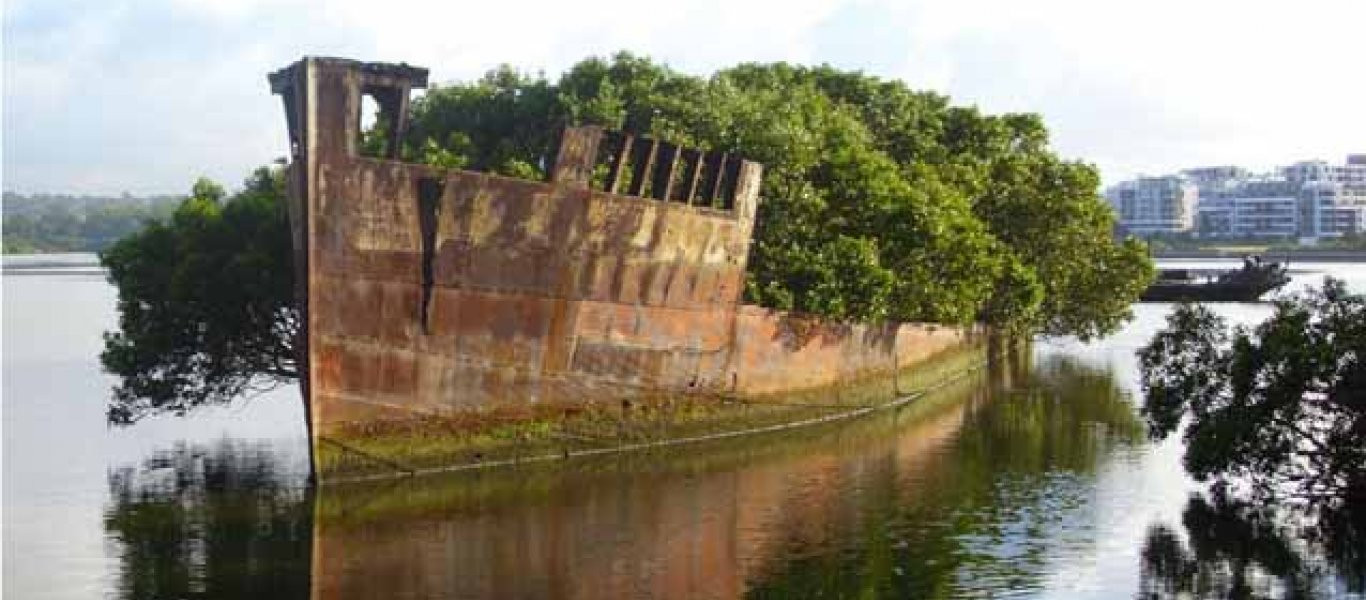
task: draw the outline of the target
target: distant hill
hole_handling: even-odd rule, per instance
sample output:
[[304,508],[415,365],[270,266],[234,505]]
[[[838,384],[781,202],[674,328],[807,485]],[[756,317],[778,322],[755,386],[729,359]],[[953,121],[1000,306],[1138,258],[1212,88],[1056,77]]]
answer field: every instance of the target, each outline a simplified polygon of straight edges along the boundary
[[27,195],[4,191],[3,196],[3,253],[98,252],[120,238],[139,229],[149,220],[161,220],[170,216],[183,197],[170,195],[141,197],[126,195],[112,197],[41,194]]

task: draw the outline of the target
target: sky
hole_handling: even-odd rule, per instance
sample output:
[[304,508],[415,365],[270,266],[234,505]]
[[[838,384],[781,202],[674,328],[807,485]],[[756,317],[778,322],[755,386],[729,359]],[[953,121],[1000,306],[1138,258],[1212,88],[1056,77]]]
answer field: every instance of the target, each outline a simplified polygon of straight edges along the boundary
[[265,75],[308,54],[425,65],[436,83],[472,79],[502,63],[553,76],[584,57],[630,49],[688,73],[706,74],[742,61],[777,61],[832,65],[906,82],[992,113],[1023,111],[1042,113],[1060,155],[1098,165],[1107,184],[1139,174],[1161,174],[1192,166],[1235,164],[1259,169],[1315,157],[1339,164],[1348,152],[1366,152],[1366,50],[1361,44],[1366,5],[1362,0],[1232,1],[1210,0],[986,0],[580,1],[417,2],[408,0],[204,0],[87,1],[5,0],[3,11],[3,188],[8,191],[89,194],[183,193],[201,175],[235,186],[255,167],[285,154],[285,123],[279,100],[270,94]]

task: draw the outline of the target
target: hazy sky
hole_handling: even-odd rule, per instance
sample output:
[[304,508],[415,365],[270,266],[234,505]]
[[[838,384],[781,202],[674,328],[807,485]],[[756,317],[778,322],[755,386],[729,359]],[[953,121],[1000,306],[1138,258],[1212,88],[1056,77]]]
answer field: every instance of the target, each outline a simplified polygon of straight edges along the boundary
[[1208,164],[1238,164],[1259,168],[1315,156],[1341,163],[1345,152],[1366,152],[1366,0],[1300,0],[1293,2],[1162,0],[1115,2],[1100,0],[780,1],[573,1],[410,2],[405,0],[251,1],[150,0],[145,2],[34,0],[5,0],[3,20],[3,188],[26,192],[119,193],[184,192],[199,174],[235,185],[253,168],[285,153],[284,119],[278,99],[269,93],[264,75],[307,54],[405,62],[430,67],[435,82],[474,78],[500,63],[554,75],[584,56],[629,49],[698,75],[741,61],[827,62],[932,89],[991,112],[1042,112],[1061,154],[1098,164],[1106,180]]

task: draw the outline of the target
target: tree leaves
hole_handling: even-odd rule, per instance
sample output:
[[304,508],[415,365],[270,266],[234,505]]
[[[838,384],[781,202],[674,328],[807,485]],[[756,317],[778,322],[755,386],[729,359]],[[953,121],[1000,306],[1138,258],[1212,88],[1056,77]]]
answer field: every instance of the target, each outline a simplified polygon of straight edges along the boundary
[[248,180],[244,190],[225,201],[223,188],[202,179],[167,222],[152,222],[142,231],[116,243],[100,257],[119,293],[119,331],[106,333],[101,361],[108,372],[121,377],[106,415],[111,424],[127,425],[151,414],[165,412],[180,414],[200,405],[228,402],[245,392],[260,390],[298,377],[294,342],[300,316],[294,303],[292,247],[280,173],[262,167]]
[[1366,499],[1366,389],[1361,385],[1366,367],[1366,296],[1348,294],[1340,281],[1327,279],[1321,288],[1276,302],[1273,317],[1254,328],[1230,327],[1203,306],[1183,305],[1168,317],[1168,323],[1140,353],[1144,398],[1143,412],[1154,438],[1160,439],[1179,431],[1185,418],[1186,468],[1198,479],[1246,479],[1268,494],[1290,485],[1299,495],[1318,500]]
[[[1036,114],[982,115],[975,107],[950,107],[947,98],[860,73],[785,64],[741,64],[704,78],[682,74],[642,57],[621,52],[610,59],[592,58],[579,62],[554,83],[501,68],[478,81],[437,88],[416,102],[409,144],[414,158],[451,164],[450,154],[468,158],[469,167],[522,176],[551,160],[549,134],[565,124],[595,124],[657,136],[680,144],[736,153],[766,165],[746,290],[748,301],[842,319],[962,322],[984,321],[1010,333],[1098,336],[1115,330],[1129,315],[1128,306],[1152,279],[1151,264],[1140,241],[1113,242],[1113,215],[1097,194],[1099,179],[1093,166],[1059,160],[1048,148],[1047,130]],[[435,150],[441,140],[470,140],[447,146],[446,155]]]

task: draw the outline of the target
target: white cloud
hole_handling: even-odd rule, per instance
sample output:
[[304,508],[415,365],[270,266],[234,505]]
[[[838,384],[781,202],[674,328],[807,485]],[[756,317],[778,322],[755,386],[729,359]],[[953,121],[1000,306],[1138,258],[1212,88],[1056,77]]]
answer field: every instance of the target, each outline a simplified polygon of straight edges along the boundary
[[[1266,166],[1308,156],[1339,160],[1349,150],[1366,151],[1366,74],[1360,52],[1352,50],[1366,16],[1366,3],[1344,0],[1307,0],[1295,3],[1155,0],[1123,3],[1046,0],[1025,3],[967,0],[929,4],[908,11],[907,20],[916,23],[914,52],[948,64],[948,76],[928,83],[943,87],[957,99],[977,102],[991,110],[1030,110],[1044,113],[1062,153],[1099,162],[1110,179],[1141,171],[1168,171],[1197,164],[1232,163]],[[910,70],[901,75],[914,83],[918,75]]]
[[1366,5],[1352,0],[1302,0],[1295,4],[1176,0],[1136,2],[967,0],[951,2],[875,0],[798,0],[786,2],[503,1],[430,4],[414,0],[362,1],[167,0],[134,4],[20,0],[5,7],[4,184],[7,189],[94,192],[180,191],[201,172],[230,183],[283,152],[283,127],[278,101],[267,92],[263,75],[308,53],[428,65],[437,81],[471,78],[500,63],[555,74],[584,56],[628,49],[698,74],[743,61],[825,62],[906,80],[992,111],[1018,110],[1043,112],[1062,154],[1099,163],[1108,179],[1205,163],[1273,164],[1314,155],[1338,161],[1348,151],[1366,151],[1365,84],[1359,51],[1353,52]]

